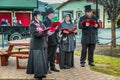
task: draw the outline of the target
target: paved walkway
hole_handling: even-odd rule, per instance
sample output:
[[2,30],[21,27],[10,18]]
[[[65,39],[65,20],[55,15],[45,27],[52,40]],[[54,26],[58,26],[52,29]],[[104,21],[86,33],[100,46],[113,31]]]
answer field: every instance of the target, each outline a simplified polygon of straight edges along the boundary
[[[86,67],[82,68],[81,66],[80,68],[79,60],[79,56],[75,56],[75,68],[70,69],[62,70],[59,72],[52,72],[52,74],[48,74],[47,77],[48,78],[43,80],[120,80],[120,77],[115,77],[108,75],[96,72],[90,70],[89,66],[86,64]],[[0,80],[7,79],[25,79],[23,80],[29,79],[33,79],[33,75],[30,75],[26,74],[26,69],[16,69],[15,59],[14,57],[10,57],[9,60],[9,65],[7,66],[3,66],[1,67],[0,65]],[[26,65],[27,61],[27,59],[23,60],[20,60],[21,65]],[[59,70],[59,68],[58,63],[57,65],[56,65]]]

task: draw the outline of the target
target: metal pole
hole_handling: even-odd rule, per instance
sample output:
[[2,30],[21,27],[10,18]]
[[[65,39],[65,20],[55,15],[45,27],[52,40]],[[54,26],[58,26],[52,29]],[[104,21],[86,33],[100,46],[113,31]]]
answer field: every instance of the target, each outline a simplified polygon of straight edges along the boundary
[[98,22],[98,0],[96,0],[96,18]]
[[[96,0],[96,19],[98,23],[98,0]],[[97,43],[99,43],[98,32],[97,30]]]
[[4,34],[2,34],[2,48],[4,48]]

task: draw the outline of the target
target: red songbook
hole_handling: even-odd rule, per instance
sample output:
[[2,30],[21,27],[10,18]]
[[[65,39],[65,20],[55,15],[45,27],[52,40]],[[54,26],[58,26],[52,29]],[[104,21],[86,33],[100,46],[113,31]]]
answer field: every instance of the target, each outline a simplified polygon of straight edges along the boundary
[[96,26],[96,24],[97,24],[95,20],[90,20],[90,24],[93,24],[91,25]]
[[50,27],[47,28],[43,31],[46,31],[51,30],[49,31],[54,32],[58,27],[59,26],[63,23],[59,22],[53,22]]
[[78,29],[76,28],[71,29],[65,28],[63,28],[59,30],[63,31],[64,30],[65,30],[69,32],[70,33],[75,31],[76,30]]
[[86,25],[84,24],[89,23],[91,25],[96,26],[96,24],[97,24],[95,20],[89,19],[85,20],[84,19],[81,23],[81,25]]

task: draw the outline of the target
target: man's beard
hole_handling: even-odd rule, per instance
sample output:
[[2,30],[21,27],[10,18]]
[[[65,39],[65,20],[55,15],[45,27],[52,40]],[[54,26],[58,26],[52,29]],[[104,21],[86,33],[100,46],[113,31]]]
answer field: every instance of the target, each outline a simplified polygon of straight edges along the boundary
[[87,15],[87,14],[85,15],[89,18],[90,18],[94,15],[91,14]]

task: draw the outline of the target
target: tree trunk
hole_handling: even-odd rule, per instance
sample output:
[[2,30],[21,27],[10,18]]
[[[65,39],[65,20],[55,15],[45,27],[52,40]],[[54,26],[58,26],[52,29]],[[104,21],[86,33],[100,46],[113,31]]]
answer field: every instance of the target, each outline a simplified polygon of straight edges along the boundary
[[116,48],[116,21],[117,20],[113,19],[111,21],[111,29],[112,35],[111,46],[112,50],[114,48]]

